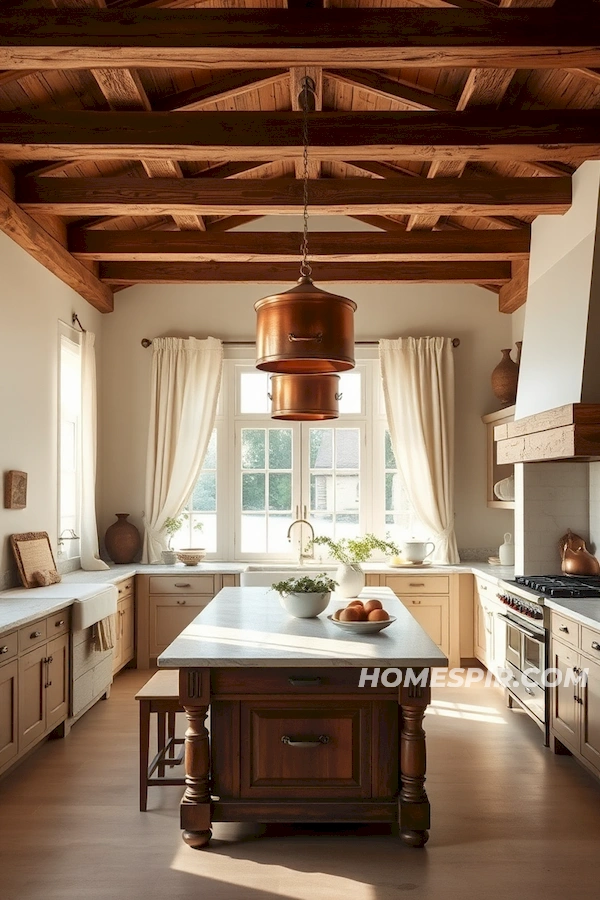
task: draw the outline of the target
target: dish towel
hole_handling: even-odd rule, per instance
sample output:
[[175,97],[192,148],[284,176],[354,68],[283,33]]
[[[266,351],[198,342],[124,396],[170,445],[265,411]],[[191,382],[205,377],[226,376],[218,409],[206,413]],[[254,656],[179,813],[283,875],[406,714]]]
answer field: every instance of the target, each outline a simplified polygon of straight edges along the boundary
[[115,637],[113,621],[113,616],[111,615],[96,623],[93,634],[94,646],[97,651],[106,651],[115,648]]

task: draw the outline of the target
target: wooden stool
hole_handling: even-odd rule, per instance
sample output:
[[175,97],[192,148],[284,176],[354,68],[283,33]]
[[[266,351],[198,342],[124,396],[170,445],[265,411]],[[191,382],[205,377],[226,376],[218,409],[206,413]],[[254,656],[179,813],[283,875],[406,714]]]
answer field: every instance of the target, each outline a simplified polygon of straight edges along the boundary
[[[175,745],[184,745],[184,739],[175,737],[176,714],[184,711],[179,701],[179,671],[166,669],[156,672],[136,695],[135,699],[140,702],[140,727],[139,731],[140,749],[140,771],[139,792],[141,812],[147,810],[148,787],[158,785],[185,785],[185,778],[165,779],[165,768],[182,764],[185,750],[181,749],[179,756],[175,756],[174,751]],[[158,752],[149,765],[150,717],[152,713],[157,713],[157,744]],[[159,777],[152,777],[157,769]]]

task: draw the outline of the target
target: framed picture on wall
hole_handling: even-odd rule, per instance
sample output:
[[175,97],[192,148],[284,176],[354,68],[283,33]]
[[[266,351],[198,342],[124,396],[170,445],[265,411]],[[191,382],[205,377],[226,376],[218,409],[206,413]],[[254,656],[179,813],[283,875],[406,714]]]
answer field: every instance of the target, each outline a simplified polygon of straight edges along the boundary
[[8,509],[22,509],[26,508],[27,492],[27,473],[22,471],[14,470],[10,470],[5,473],[4,494],[4,506]]

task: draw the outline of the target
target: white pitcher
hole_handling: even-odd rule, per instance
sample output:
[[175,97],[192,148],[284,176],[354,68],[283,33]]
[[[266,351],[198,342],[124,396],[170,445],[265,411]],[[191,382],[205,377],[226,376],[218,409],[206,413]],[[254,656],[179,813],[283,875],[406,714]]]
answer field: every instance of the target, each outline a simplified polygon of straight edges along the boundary
[[504,542],[499,548],[499,556],[501,565],[508,566],[513,566],[515,562],[515,547],[512,538],[512,534],[508,532],[504,534]]

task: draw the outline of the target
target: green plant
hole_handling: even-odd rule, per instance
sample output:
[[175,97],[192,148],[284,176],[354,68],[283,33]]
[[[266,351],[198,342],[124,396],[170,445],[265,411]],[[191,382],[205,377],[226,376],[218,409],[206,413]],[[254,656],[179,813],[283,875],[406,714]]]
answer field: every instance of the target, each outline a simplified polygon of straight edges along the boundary
[[[163,529],[168,536],[168,549],[171,549],[171,542],[176,533],[180,530],[183,524],[189,517],[188,513],[183,513],[178,517],[168,517],[163,525]],[[201,531],[203,528],[203,522],[198,522],[193,528]]]
[[337,583],[325,574],[322,573],[314,577],[308,575],[283,581],[273,584],[271,589],[283,595],[294,593],[327,593],[335,590]]
[[338,541],[326,536],[316,536],[309,544],[307,549],[312,549],[313,545],[321,545],[327,547],[330,556],[341,564],[350,565],[355,565],[368,560],[374,550],[378,550],[388,555],[397,555],[401,552],[393,541],[380,539],[371,532],[359,538],[343,538]]

